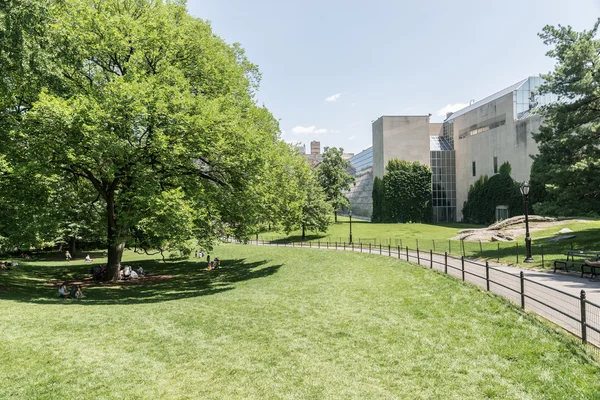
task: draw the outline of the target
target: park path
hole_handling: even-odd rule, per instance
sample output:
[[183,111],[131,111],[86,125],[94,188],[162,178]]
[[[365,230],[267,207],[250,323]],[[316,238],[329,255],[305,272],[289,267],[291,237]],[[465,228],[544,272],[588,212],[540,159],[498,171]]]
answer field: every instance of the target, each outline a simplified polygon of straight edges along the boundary
[[[251,244],[282,247],[296,247],[360,252],[396,258],[450,275],[456,278],[473,284],[501,296],[530,311],[556,324],[595,347],[596,352],[600,352],[600,282],[592,281],[588,277],[581,278],[579,275],[530,270],[482,260],[474,260],[441,254],[389,247],[347,245],[319,244],[315,246],[311,243],[286,243],[250,241]],[[581,295],[585,290],[585,300]]]

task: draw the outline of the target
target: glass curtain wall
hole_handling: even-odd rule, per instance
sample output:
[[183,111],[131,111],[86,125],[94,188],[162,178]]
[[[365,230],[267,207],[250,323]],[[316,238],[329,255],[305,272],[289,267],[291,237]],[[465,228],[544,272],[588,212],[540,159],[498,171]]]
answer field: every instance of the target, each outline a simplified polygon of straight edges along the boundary
[[456,174],[455,151],[450,151],[430,151],[430,161],[432,172],[432,194],[433,216],[433,222],[456,222]]
[[536,95],[537,88],[545,82],[541,77],[529,77],[514,93],[513,97],[515,113],[515,119],[519,119],[528,115],[529,111],[534,109],[537,107],[557,101],[558,97],[554,94]]

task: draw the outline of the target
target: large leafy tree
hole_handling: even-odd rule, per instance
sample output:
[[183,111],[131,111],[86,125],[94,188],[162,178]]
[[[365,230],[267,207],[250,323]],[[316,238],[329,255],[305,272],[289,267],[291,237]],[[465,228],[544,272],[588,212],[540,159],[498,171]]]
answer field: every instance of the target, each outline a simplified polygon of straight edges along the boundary
[[355,183],[355,178],[348,174],[347,170],[348,166],[348,162],[343,159],[343,148],[325,147],[322,161],[318,167],[318,180],[326,195],[327,200],[333,206],[335,222],[337,222],[337,211],[343,208],[348,207],[349,203],[348,199],[344,196],[343,192],[349,190],[351,184]]
[[[1,72],[3,89],[1,115],[9,146],[2,150],[8,165],[24,164],[41,175],[67,177],[90,188],[91,193],[102,199],[107,242],[109,279],[116,279],[124,246],[128,242],[145,249],[175,246],[191,236],[209,245],[217,236],[227,233],[245,234],[260,220],[266,210],[280,207],[279,203],[267,204],[276,188],[270,180],[276,174],[269,167],[283,168],[288,158],[279,154],[278,124],[266,109],[256,106],[253,96],[259,77],[256,67],[249,62],[238,45],[229,46],[216,36],[204,21],[191,17],[182,1],[138,0],[72,0],[28,2],[13,0],[26,11],[16,16],[11,8],[3,14],[23,23],[7,25],[0,38],[1,62],[11,67]],[[21,56],[5,55],[14,42],[18,43]]]
[[558,215],[579,215],[600,213],[600,110],[600,40],[598,36],[599,20],[590,31],[576,32],[569,26],[546,26],[540,36],[551,49],[546,54],[556,60],[555,70],[542,76],[547,81],[539,90],[539,94],[551,93],[558,96],[558,101],[542,107],[540,111],[544,119],[539,132],[532,135],[538,144],[540,153],[535,160],[536,166],[532,180],[545,185],[545,192],[541,198],[542,202],[534,208],[539,212]]

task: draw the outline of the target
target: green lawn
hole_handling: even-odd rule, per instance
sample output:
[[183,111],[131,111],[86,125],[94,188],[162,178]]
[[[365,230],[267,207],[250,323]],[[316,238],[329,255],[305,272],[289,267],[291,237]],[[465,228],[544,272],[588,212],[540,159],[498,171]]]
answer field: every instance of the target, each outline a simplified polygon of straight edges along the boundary
[[0,272],[0,359],[0,399],[283,399],[395,399],[600,399],[600,368],[572,337],[524,313],[503,300],[446,276],[390,258],[346,252],[233,245],[223,245],[210,255],[222,258],[222,270],[207,271],[194,259],[165,264],[127,252],[126,259],[154,273],[154,282],[140,285],[101,285],[84,288],[85,300],[60,300],[53,297],[57,288],[44,285],[57,279],[81,278],[90,266],[76,260],[66,267],[64,261],[32,261],[12,271]]
[[[464,255],[471,258],[480,258],[523,267],[552,269],[554,259],[563,259],[566,250],[573,249],[600,251],[600,221],[594,220],[586,223],[572,222],[545,230],[532,232],[532,251],[535,262],[531,264],[522,263],[526,255],[524,236],[519,237],[513,242],[500,242],[484,243],[452,240],[460,229],[478,228],[482,226],[456,223],[440,224],[378,224],[352,220],[353,240],[357,245],[362,242],[365,247],[369,245],[379,248],[380,244],[384,249],[388,246],[415,249],[426,251],[432,250],[439,253],[447,252],[456,256]],[[331,225],[327,233],[307,235],[307,240],[315,244],[340,243],[349,241],[349,222],[347,218],[338,217],[339,223]],[[259,240],[287,242],[292,241],[299,242],[301,239],[300,232],[293,232],[289,235],[273,232],[259,233]],[[574,231],[575,238],[559,242],[548,241],[561,229],[566,227]],[[542,266],[542,253],[544,257]]]
[[[419,223],[409,224],[376,224],[365,221],[352,219],[353,242],[377,245],[405,246],[407,245],[413,248],[418,240],[420,245],[432,247],[434,240],[439,248],[448,247],[448,240],[455,236],[460,229],[478,228],[482,226],[477,225],[457,223],[439,224],[423,224]],[[338,217],[338,223],[330,225],[326,233],[315,234],[311,232],[307,233],[307,240],[315,242],[349,242],[349,219],[345,217]],[[268,232],[259,234],[259,240],[301,241],[301,231],[297,231],[287,235],[275,232]]]

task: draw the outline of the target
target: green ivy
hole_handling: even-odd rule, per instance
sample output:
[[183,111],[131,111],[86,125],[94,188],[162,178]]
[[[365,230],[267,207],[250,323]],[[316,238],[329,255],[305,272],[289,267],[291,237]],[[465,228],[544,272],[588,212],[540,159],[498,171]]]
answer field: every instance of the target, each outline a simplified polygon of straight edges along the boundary
[[429,166],[416,162],[410,162],[402,160],[394,159],[387,164],[387,172],[383,178],[383,213],[382,218],[384,222],[430,222],[432,218],[431,187],[431,180],[432,172]]
[[383,182],[379,177],[375,177],[374,180],[372,193],[373,205],[372,222],[383,222]]
[[511,169],[510,164],[507,162],[500,167],[500,173],[489,178],[485,176],[480,177],[469,189],[467,200],[464,204],[462,212],[464,221],[476,224],[489,224],[495,221],[495,215],[496,207],[502,205],[508,206],[509,212],[509,218],[518,215],[522,215],[524,210],[523,199],[519,188],[520,184],[512,179],[510,175]]

